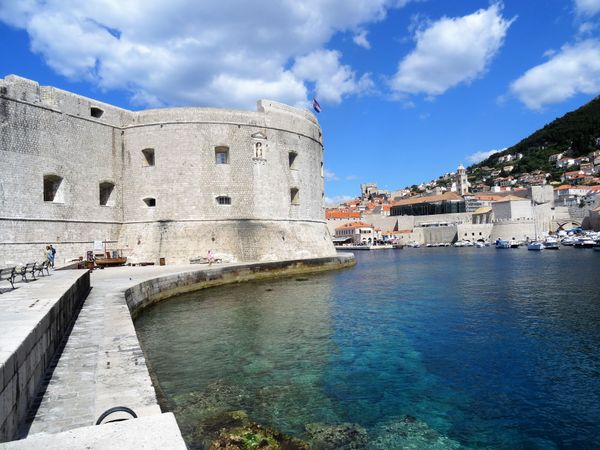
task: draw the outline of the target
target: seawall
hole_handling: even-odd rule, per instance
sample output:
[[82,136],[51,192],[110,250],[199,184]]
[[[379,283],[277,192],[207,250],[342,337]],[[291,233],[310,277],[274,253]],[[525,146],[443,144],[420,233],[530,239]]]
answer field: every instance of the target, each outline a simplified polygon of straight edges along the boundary
[[273,262],[224,265],[206,268],[202,270],[180,272],[150,279],[135,285],[125,291],[125,298],[133,318],[142,310],[152,304],[176,295],[205,288],[221,285],[280,276],[290,276],[304,273],[325,271],[349,267],[356,263],[352,254],[338,254],[338,256],[332,257]]
[[54,355],[67,335],[73,322],[90,289],[90,271],[66,271],[59,273],[52,273],[51,277],[46,276],[37,281],[32,281],[10,293],[3,293],[0,297],[0,375],[0,442],[14,439],[20,426],[26,417],[29,407],[34,399],[48,367]]

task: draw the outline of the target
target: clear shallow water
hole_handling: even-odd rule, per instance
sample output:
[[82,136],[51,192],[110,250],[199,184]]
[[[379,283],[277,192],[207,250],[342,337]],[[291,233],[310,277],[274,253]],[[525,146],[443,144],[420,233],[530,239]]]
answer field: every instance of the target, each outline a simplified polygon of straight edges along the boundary
[[[352,269],[307,277],[305,281],[289,279],[226,286],[184,295],[151,307],[135,322],[142,344],[163,391],[173,407],[184,405],[192,397],[207,399],[199,404],[202,414],[190,408],[175,409],[181,424],[218,410],[244,409],[255,421],[301,437],[307,423],[358,423],[368,431],[373,448],[401,448],[413,437],[394,440],[393,432],[406,414],[417,418],[422,434],[434,430],[449,439],[437,447],[457,445],[473,448],[600,448],[600,252],[563,248],[559,251],[531,252],[524,250],[425,248],[356,253],[358,265]],[[422,442],[414,436],[415,449]]]

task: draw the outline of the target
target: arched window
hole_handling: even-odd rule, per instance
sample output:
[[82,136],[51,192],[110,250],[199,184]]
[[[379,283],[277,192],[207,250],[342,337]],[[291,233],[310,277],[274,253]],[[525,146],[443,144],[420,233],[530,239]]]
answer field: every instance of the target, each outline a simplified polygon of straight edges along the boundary
[[223,146],[217,146],[219,147],[215,147],[215,160],[216,164],[229,164],[229,147]]
[[222,205],[231,205],[231,198],[228,196],[219,196],[217,197],[216,198],[217,204]]
[[155,164],[155,150],[152,148],[147,148],[142,150],[142,153],[144,157],[143,164],[143,166],[147,167],[156,165]]
[[263,143],[259,141],[254,143],[254,158],[260,159],[264,159],[264,147]]
[[115,185],[111,182],[101,182],[99,185],[99,204],[102,206],[114,206],[113,196],[113,192]]
[[147,197],[148,198],[144,198],[143,200],[146,205],[146,206],[151,208],[156,206],[156,200],[155,198]]
[[57,175],[53,174],[48,174],[43,176],[43,197],[45,202],[64,203],[64,187],[63,178]]

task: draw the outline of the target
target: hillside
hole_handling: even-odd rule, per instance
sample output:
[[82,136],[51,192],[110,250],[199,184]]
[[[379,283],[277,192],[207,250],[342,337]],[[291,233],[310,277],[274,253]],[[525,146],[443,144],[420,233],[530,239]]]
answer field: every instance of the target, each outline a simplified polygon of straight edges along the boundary
[[547,161],[550,155],[563,152],[568,156],[577,157],[585,155],[599,148],[596,141],[600,136],[600,96],[576,110],[568,113],[548,124],[513,146],[501,152],[495,154],[483,161],[468,168],[469,173],[476,173],[478,168],[487,167],[500,168],[508,163],[499,163],[498,158],[505,155],[521,153],[524,158],[512,163],[514,166],[513,173],[520,173],[531,172],[537,169],[557,175],[557,170]]

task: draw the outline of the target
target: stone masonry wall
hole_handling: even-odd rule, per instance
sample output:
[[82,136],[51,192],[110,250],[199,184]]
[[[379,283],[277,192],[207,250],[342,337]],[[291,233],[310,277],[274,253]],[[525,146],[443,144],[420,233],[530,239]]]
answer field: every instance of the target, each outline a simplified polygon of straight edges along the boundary
[[[34,293],[33,298],[38,299],[30,304],[28,312],[20,314],[20,321],[14,320],[12,326],[20,326],[22,331],[11,336],[15,341],[15,346],[5,347],[0,355],[0,442],[8,441],[16,438],[18,429],[23,422],[49,365],[71,325],[90,288],[90,276],[88,271],[69,271],[69,277],[63,282],[59,281],[53,292]],[[54,291],[62,293],[59,298],[51,298]],[[27,316],[34,314],[36,319],[32,324]],[[45,311],[41,317],[35,315],[38,309]],[[12,301],[26,301],[26,299],[12,297]],[[22,329],[27,329],[24,335]],[[47,302],[50,306],[46,307]]]
[[[292,257],[319,257],[335,255],[335,251],[326,231],[323,213],[323,151],[320,128],[313,114],[270,101],[259,101],[256,112],[200,108],[180,108],[131,112],[14,76],[0,80],[0,238],[0,266],[39,259],[47,242],[55,244],[63,261],[85,254],[96,240],[107,240],[111,249],[121,248],[131,261],[157,261],[162,256],[169,262],[186,262],[191,258],[205,255],[210,248],[233,261],[288,259]],[[46,175],[62,177],[60,194],[54,202],[44,200],[44,179]],[[100,205],[100,183],[113,183],[114,188],[107,205]],[[216,164],[215,147],[228,147],[227,164]],[[154,151],[154,164],[149,164],[143,153],[146,148]],[[228,197],[231,204],[219,204],[216,197]],[[97,108],[103,112],[96,118]]]

